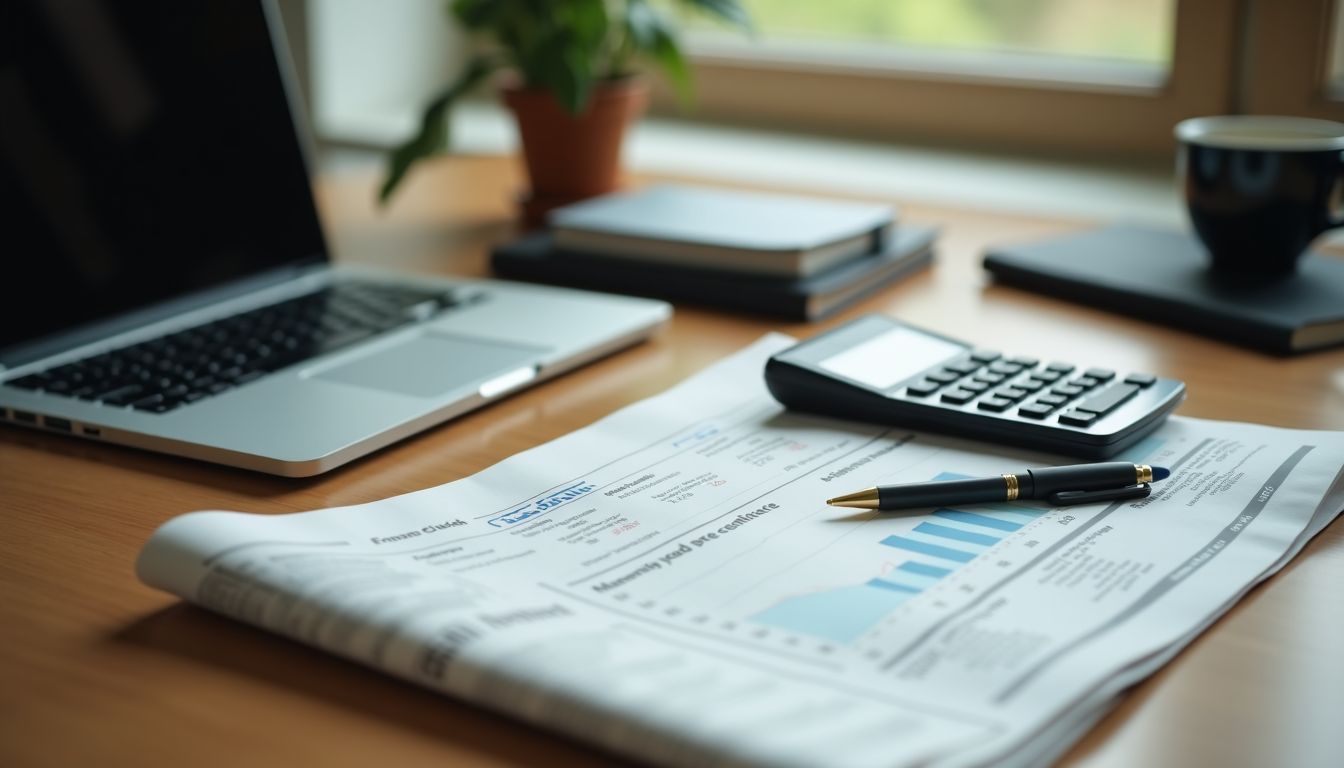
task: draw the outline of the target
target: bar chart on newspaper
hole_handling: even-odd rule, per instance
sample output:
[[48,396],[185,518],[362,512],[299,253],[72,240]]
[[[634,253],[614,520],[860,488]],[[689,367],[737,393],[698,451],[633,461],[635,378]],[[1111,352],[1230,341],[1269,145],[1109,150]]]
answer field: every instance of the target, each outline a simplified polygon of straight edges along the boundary
[[[993,504],[964,509],[941,508],[912,514],[840,513],[824,505],[825,487],[962,478],[969,466],[989,475],[1016,468],[997,460],[959,450],[955,442],[916,440],[895,430],[836,437],[834,431],[809,430],[806,417],[776,416],[764,422],[753,414],[741,424],[699,424],[667,442],[668,464],[651,464],[649,455],[632,456],[638,468],[613,482],[630,501],[642,497],[653,504],[693,507],[699,514],[682,519],[680,530],[660,532],[655,546],[627,549],[625,556],[568,584],[570,595],[600,601],[647,620],[796,654],[861,655],[871,663],[889,662],[900,647],[915,641],[934,619],[954,613],[1011,574],[1040,562],[1041,555],[1077,538],[1095,512],[1081,509],[1063,513],[1040,504]],[[1083,564],[1058,561],[1043,572],[1061,588],[1093,603],[1124,599],[1149,566],[1138,561],[1102,562],[1075,552]],[[1181,445],[1154,437],[1126,454],[1134,460],[1173,461]],[[1002,650],[1023,662],[1048,644],[1017,634]],[[726,474],[724,453],[740,458],[740,474]],[[668,520],[657,508],[650,508],[647,519]],[[713,472],[694,465],[697,458],[713,462]],[[928,468],[954,464],[959,472]],[[699,553],[717,549],[712,559]]]

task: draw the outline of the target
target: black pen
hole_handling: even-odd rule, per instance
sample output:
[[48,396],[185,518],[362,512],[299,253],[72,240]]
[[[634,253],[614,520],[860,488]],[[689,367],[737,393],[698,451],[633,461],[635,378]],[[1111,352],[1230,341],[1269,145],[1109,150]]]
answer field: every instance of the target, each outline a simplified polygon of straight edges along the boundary
[[827,505],[865,509],[889,510],[1010,501],[1042,499],[1059,506],[1146,497],[1151,491],[1150,483],[1167,478],[1171,474],[1167,468],[1121,462],[1105,462],[1033,469],[1024,472],[985,478],[951,480],[873,487],[827,500]]

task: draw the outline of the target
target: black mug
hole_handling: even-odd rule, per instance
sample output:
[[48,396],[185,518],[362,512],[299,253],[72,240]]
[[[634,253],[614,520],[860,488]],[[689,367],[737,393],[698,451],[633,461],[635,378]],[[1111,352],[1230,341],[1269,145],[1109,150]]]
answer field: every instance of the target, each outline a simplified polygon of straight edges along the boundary
[[1272,116],[1219,116],[1184,120],[1174,128],[1179,147],[1178,165],[1191,222],[1210,255],[1212,268],[1220,273],[1254,276],[1284,276],[1290,274],[1310,243],[1324,231],[1344,225],[1344,123],[1305,118]]

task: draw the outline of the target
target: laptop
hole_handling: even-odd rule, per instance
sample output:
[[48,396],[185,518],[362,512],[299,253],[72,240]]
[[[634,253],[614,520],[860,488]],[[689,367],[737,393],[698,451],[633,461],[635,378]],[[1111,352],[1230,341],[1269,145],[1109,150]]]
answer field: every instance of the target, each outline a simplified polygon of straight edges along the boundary
[[6,8],[0,48],[0,200],[4,213],[6,299],[0,303],[0,423],[168,453],[286,476],[311,476],[650,336],[671,314],[662,302],[507,282],[403,275],[332,265],[310,188],[304,141],[291,101],[283,36],[274,7],[265,3],[161,0],[157,2],[18,2]]

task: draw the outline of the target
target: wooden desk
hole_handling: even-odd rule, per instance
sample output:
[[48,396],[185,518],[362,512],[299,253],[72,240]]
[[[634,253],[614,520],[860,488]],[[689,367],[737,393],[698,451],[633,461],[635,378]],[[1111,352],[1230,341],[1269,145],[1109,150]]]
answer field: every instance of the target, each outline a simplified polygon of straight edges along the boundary
[[[794,325],[682,306],[661,337],[319,478],[288,480],[12,428],[0,428],[0,500],[5,528],[0,540],[0,765],[397,765],[606,765],[614,758],[185,605],[139,584],[132,573],[133,558],[154,527],[180,513],[202,507],[280,513],[368,501],[457,479],[661,390],[773,329],[804,337],[863,311],[882,311],[983,345],[1027,352],[1050,348],[1066,359],[1177,377],[1190,384],[1184,415],[1344,430],[1344,349],[1283,360],[1159,327],[989,284],[977,263],[986,244],[1062,231],[1082,223],[932,208],[900,200],[909,219],[943,224],[938,265],[823,326]],[[1344,523],[1337,521],[1279,576],[1257,589],[1169,666],[1142,685],[1067,756],[1070,765],[1326,765],[1344,754],[1344,648]],[[371,178],[332,178],[323,183],[322,203],[342,257],[414,270],[483,275],[487,244],[511,232],[509,198],[520,186],[513,163],[499,158],[451,158],[416,173],[386,216],[371,213]]]

